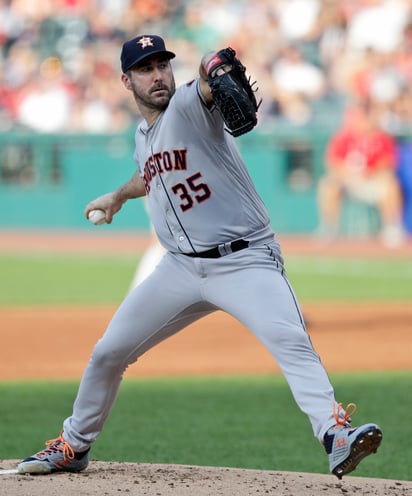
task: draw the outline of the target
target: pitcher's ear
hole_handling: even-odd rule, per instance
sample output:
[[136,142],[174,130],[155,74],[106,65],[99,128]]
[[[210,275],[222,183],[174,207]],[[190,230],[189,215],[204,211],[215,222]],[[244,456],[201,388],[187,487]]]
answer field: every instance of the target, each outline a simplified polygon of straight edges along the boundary
[[132,85],[129,76],[126,74],[124,72],[121,76],[121,79],[126,89],[130,90],[132,89]]

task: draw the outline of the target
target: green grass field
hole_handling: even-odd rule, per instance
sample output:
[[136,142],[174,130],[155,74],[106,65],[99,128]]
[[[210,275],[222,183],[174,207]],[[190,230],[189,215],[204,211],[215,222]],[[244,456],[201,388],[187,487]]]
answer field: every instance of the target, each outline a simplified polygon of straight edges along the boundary
[[[308,420],[297,408],[283,378],[262,376],[244,377],[229,377],[125,380],[121,393],[103,432],[92,449],[92,459],[222,466],[328,473],[327,459],[320,444],[314,439]],[[137,260],[130,257],[53,257],[0,255],[0,307],[45,304],[111,304],[120,302],[128,288]],[[412,372],[401,373],[333,374],[332,378],[339,401],[358,403],[354,423],[376,421],[384,429],[384,440],[377,456],[371,457],[355,471],[358,476],[411,480],[409,440],[412,433],[409,417],[412,406],[410,391]],[[320,259],[292,256],[287,265],[288,274],[301,301],[343,300],[352,301],[410,300],[412,296],[412,271],[410,261]],[[0,382],[0,459],[22,458],[41,448],[45,440],[57,436],[63,419],[70,414],[77,387],[73,382]]]
[[[0,305],[74,304],[119,303],[124,296],[132,278],[138,259],[129,256],[109,257],[74,256],[67,257],[36,255],[30,256],[0,255]],[[362,259],[353,259],[349,260],[333,258],[301,257],[288,257],[286,267],[288,275],[300,300],[321,301],[328,300],[363,301],[412,300],[412,264],[410,260]]]

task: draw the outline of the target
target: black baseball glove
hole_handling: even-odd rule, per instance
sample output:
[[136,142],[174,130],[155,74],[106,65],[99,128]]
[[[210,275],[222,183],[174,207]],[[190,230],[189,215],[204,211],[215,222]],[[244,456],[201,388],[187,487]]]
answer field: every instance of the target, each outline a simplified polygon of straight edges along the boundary
[[[236,137],[246,133],[253,129],[257,123],[257,112],[261,102],[257,103],[253,86],[255,82],[251,84],[250,79],[246,77],[246,69],[236,56],[236,51],[229,47],[219,51],[207,64],[206,71],[214,102],[221,114],[230,134]],[[227,72],[219,71],[222,66],[231,66]]]

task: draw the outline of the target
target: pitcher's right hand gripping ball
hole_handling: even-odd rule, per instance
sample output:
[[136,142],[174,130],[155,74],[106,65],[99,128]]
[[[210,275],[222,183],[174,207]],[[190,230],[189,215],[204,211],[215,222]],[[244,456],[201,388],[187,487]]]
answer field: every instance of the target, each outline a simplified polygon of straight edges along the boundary
[[94,209],[96,210],[91,210],[88,215],[88,219],[94,224],[96,225],[100,225],[106,222],[106,216],[104,211],[99,209]]
[[[246,133],[253,129],[257,123],[257,112],[261,102],[257,103],[253,86],[250,82],[250,78],[246,78],[246,69],[236,56],[236,52],[229,47],[218,51],[215,56],[211,58],[206,67],[206,73],[208,77],[208,81],[214,100],[214,102],[221,114],[230,134],[236,137]],[[219,69],[224,66],[228,66],[232,67],[221,75]]]

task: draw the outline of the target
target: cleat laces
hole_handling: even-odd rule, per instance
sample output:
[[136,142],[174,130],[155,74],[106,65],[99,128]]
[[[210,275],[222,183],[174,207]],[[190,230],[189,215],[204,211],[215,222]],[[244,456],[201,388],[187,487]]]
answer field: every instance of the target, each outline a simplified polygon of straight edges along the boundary
[[60,452],[63,452],[63,459],[65,463],[75,458],[75,454],[74,451],[70,445],[62,436],[63,431],[61,431],[60,436],[54,439],[45,442],[47,448],[41,453],[48,454]]
[[346,427],[350,427],[351,421],[351,417],[356,411],[357,407],[355,403],[349,403],[344,410],[343,418],[341,415],[343,408],[342,403],[338,403],[337,407],[333,403],[333,415],[336,422],[335,428],[341,426]]

